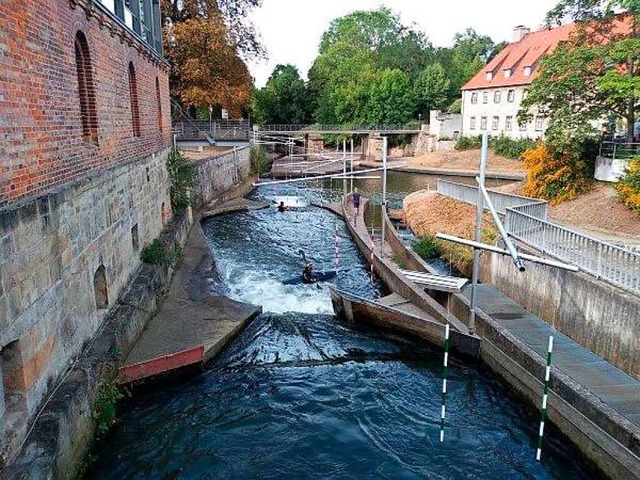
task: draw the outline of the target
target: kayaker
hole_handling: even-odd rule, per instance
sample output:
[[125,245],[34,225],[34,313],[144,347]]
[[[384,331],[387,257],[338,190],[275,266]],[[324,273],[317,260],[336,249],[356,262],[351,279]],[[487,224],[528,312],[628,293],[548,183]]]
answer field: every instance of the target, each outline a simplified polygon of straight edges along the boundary
[[281,201],[277,208],[278,212],[283,212],[289,209],[285,206],[284,201]]
[[302,273],[302,282],[308,284],[315,283],[316,279],[314,274],[313,273],[313,265],[311,262],[307,262],[304,267]]

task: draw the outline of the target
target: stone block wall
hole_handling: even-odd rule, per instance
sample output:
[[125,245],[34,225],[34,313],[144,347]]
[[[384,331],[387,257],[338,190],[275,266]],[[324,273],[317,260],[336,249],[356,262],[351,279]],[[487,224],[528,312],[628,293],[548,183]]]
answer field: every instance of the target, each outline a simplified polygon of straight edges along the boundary
[[195,210],[199,210],[214,200],[220,193],[247,176],[251,168],[250,153],[251,147],[243,147],[241,148],[236,148],[231,151],[216,155],[210,158],[200,160],[194,164],[197,174],[196,184],[194,186],[191,193],[192,200]]
[[43,196],[14,209],[0,211],[0,244],[3,249],[0,262],[0,364],[6,401],[4,427],[20,430],[28,418],[32,417],[50,387],[95,334],[140,263],[140,250],[159,235],[170,214],[169,180],[165,164],[168,148],[156,154],[83,180],[59,192]]

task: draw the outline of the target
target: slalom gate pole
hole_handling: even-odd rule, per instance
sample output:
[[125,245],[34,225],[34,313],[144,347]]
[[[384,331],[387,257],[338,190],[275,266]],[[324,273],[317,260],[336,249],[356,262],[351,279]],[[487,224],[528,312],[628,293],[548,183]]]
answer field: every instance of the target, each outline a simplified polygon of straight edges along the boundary
[[371,250],[370,267],[371,281],[374,282],[374,257],[375,251],[374,232],[374,228],[372,225],[371,230]]
[[444,442],[445,415],[446,407],[447,380],[448,370],[448,360],[449,344],[450,326],[447,322],[445,329],[444,353],[443,374],[442,397],[441,415],[440,430],[440,442]]
[[338,225],[336,222],[335,229],[335,255],[334,262],[336,272],[338,270],[339,260],[339,230]]
[[552,333],[549,337],[547,356],[547,363],[545,373],[543,397],[541,412],[541,417],[536,455],[536,460],[540,462],[541,452],[544,430],[548,401],[548,397],[550,378],[550,372],[553,347],[553,342],[554,338]]

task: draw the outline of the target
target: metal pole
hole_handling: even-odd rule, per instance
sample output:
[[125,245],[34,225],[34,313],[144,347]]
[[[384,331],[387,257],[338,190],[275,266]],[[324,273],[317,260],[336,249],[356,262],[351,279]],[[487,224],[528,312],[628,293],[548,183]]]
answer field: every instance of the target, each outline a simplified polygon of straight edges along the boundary
[[[438,233],[435,238],[448,241],[476,248],[505,255],[509,255],[508,251],[492,245],[465,239],[445,234]],[[522,259],[533,262],[558,268],[564,269],[569,271],[578,272],[579,268],[574,265],[572,265],[527,254],[520,253],[519,255]]]
[[[479,261],[480,249],[474,247],[474,255],[472,275],[472,283],[470,303],[469,332],[471,335],[475,334],[476,298],[476,291],[479,273]],[[481,242],[481,231],[484,207],[484,198],[481,189],[479,189],[477,195],[476,223],[475,230],[475,242]],[[484,132],[482,138],[482,144],[480,164],[480,174],[479,181],[480,185],[484,185],[485,179],[487,158],[488,156],[488,133]]]
[[536,460],[540,461],[545,422],[547,409],[551,366],[554,336],[550,334],[549,339],[547,355],[547,364],[546,364],[542,405],[541,410],[541,417],[536,455]]
[[351,186],[351,191],[353,191],[353,150],[354,149],[353,138],[351,138],[350,143],[350,171],[352,178],[350,188]]
[[[508,250],[513,259],[514,263],[520,271],[525,271],[525,267],[507,233],[502,223],[499,218],[486,189],[483,181],[476,177],[482,196],[486,202],[490,212]],[[476,241],[480,241],[477,238]]]
[[450,333],[450,325],[447,323],[445,327],[444,355],[443,374],[442,397],[441,413],[440,436],[440,443],[444,442],[445,417],[446,405],[447,382],[448,370],[449,339]]
[[382,142],[382,157],[383,169],[382,188],[381,223],[381,258],[384,258],[385,236],[385,221],[384,221],[386,210],[386,199],[387,177],[387,137],[383,137]]
[[[342,154],[343,162],[343,176],[346,176],[347,171],[346,164],[346,139],[343,139],[343,156]],[[346,179],[343,179],[343,193],[346,197],[347,193],[347,183]]]

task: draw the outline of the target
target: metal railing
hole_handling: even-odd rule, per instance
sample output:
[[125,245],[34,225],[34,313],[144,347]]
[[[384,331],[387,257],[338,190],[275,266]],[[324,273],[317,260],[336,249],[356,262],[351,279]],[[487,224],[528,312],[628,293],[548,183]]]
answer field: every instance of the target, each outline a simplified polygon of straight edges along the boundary
[[508,209],[505,221],[505,226],[509,235],[545,253],[577,266],[582,270],[634,293],[640,293],[640,254],[619,246],[604,242],[555,224],[544,221],[513,209]]
[[628,160],[640,156],[640,143],[617,142],[613,141],[603,141],[600,145],[600,156],[607,158],[623,160]]
[[175,122],[173,130],[179,139],[197,139],[207,135],[216,140],[248,140],[250,137],[250,130],[251,128],[249,120],[202,120],[190,119],[186,121]]
[[256,131],[261,132],[379,132],[391,131],[396,132],[418,132],[422,129],[420,124],[395,125],[359,125],[355,126],[345,125],[323,125],[315,124],[311,125],[297,124],[284,124],[280,125],[274,124],[269,125],[256,125]]
[[[548,202],[527,197],[499,192],[492,190],[488,190],[489,195],[494,206],[499,214],[506,216],[508,208],[513,208],[536,218],[547,221],[548,217]],[[477,205],[478,193],[478,187],[449,181],[438,180],[437,185],[437,191],[442,194],[465,202],[473,205]],[[486,201],[483,207],[487,208]]]
[[[581,270],[636,294],[640,294],[640,254],[629,249],[602,241],[547,221],[548,215],[548,205],[546,201],[494,191],[488,191],[497,212],[505,216],[504,223],[507,233],[525,244],[563,261],[576,265]],[[437,191],[442,194],[470,204],[477,204],[478,187],[443,181],[438,181]]]

